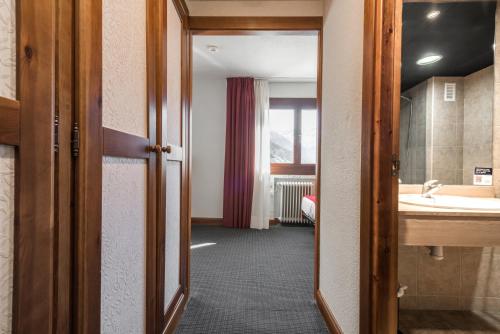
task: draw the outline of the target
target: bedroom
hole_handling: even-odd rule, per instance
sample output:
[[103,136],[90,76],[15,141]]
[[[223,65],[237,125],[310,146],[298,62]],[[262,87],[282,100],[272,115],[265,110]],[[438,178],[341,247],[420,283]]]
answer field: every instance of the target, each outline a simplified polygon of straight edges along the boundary
[[[318,309],[313,303],[314,292],[317,169],[318,153],[318,55],[319,38],[317,33],[299,31],[286,33],[268,32],[246,35],[195,34],[192,38],[192,144],[191,259],[192,301],[179,325],[179,332],[189,332],[197,322],[205,324],[218,316],[210,319],[197,318],[197,307],[209,303],[222,313],[227,312],[235,316],[258,301],[267,305],[257,314],[263,318],[278,303],[293,308],[299,299],[305,316],[297,319],[295,312],[286,312],[283,328],[312,325],[318,333],[326,330]],[[228,311],[226,292],[227,287],[243,301]],[[215,325],[222,333],[230,322],[221,321]],[[250,287],[245,284],[248,274],[255,278]],[[271,296],[272,289],[280,291],[277,296]],[[276,280],[282,281],[278,288]]]

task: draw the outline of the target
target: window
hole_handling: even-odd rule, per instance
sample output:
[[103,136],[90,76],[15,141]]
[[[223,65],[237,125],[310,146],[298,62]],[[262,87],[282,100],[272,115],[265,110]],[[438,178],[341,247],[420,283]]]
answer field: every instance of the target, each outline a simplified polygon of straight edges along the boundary
[[314,175],[316,167],[317,147],[317,118],[316,99],[306,98],[270,98],[270,130],[271,152],[271,173],[285,175]]
[[271,152],[271,163],[294,163],[294,126],[295,110],[291,109],[270,109],[270,130]]

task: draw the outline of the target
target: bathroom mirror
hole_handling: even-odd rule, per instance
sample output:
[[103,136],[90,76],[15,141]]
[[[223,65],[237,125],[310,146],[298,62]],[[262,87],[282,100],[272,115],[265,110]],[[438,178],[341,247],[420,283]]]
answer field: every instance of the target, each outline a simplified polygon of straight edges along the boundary
[[500,142],[500,130],[494,135],[494,114],[500,112],[494,108],[495,94],[500,95],[500,88],[495,92],[495,82],[500,82],[500,77],[495,78],[495,58],[500,59],[500,51],[495,51],[495,21],[497,1],[455,1],[409,2],[403,4],[403,21],[400,132],[400,157],[401,163],[400,178],[403,184],[422,184],[426,181],[434,179],[449,185],[491,185],[494,159],[493,149],[495,138]]

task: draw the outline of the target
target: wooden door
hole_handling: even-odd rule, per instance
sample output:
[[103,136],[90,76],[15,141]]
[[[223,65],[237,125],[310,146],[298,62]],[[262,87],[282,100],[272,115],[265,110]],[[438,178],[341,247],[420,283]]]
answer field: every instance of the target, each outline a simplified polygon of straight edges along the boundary
[[188,51],[188,36],[186,28],[187,9],[183,7],[180,1],[168,0],[164,4],[164,13],[163,26],[166,31],[166,40],[163,40],[163,62],[164,70],[161,81],[163,85],[162,111],[159,117],[159,140],[167,150],[159,163],[161,171],[161,186],[158,238],[159,236],[158,277],[160,299],[158,304],[161,317],[161,326],[171,333],[186,302],[188,294],[188,256],[189,250],[188,237],[189,229],[188,225],[189,219],[189,177],[188,108],[188,75],[187,71]]
[[69,246],[71,162],[69,132],[72,114],[72,104],[71,100],[72,78],[71,53],[62,54],[56,58],[56,53],[62,49],[71,48],[71,7],[69,1],[59,0],[23,1],[5,0],[0,3],[0,118],[0,293],[2,310],[0,317],[0,333],[38,333],[69,332],[70,318],[69,310],[70,300],[70,250]]
[[99,333],[135,332],[158,333],[172,330],[187,300],[188,240],[188,136],[187,79],[186,64],[188,60],[186,24],[186,9],[171,1],[143,0],[76,0],[75,80],[76,84],[76,108],[80,147],[76,167],[76,232],[75,317],[74,332],[79,333]]
[[102,185],[101,307],[101,333],[131,332],[136,333],[154,333],[155,319],[155,258],[156,157],[162,152],[155,149],[156,141],[156,101],[153,14],[155,1],[103,1],[103,42],[102,56],[103,98],[102,103],[103,140]]
[[77,0],[76,80],[78,84],[76,93],[78,118],[80,131],[80,153],[77,165],[77,203],[76,306],[75,333],[157,333],[156,235],[157,223],[156,213],[157,197],[157,159],[162,153],[161,146],[157,144],[156,128],[157,90],[157,67],[158,1],[152,0]]

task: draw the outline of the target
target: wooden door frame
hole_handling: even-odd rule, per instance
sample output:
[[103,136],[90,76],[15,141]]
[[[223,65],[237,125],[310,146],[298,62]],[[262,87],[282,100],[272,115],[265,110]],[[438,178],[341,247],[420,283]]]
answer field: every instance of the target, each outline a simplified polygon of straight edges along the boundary
[[398,281],[397,272],[398,250],[398,170],[393,170],[395,161],[399,161],[399,111],[402,17],[402,0],[365,0],[362,117],[361,190],[360,271],[360,333],[397,333],[397,297]]
[[[316,206],[316,222],[314,238],[314,297],[323,316],[329,328],[332,333],[342,333],[333,315],[322,296],[319,288],[320,228],[321,150],[322,86],[323,44],[323,17],[233,17],[189,16],[189,45],[190,55],[192,55],[193,36],[198,35],[286,35],[294,34],[315,35],[318,37],[318,43],[317,92],[318,126],[316,180],[317,201]],[[193,78],[192,67],[192,63],[189,64],[189,84],[190,88],[189,97],[190,104],[192,101],[192,84]],[[189,231],[191,231],[191,222],[189,222]],[[192,238],[189,234],[189,244]]]

